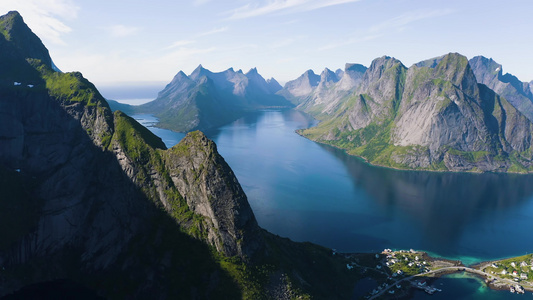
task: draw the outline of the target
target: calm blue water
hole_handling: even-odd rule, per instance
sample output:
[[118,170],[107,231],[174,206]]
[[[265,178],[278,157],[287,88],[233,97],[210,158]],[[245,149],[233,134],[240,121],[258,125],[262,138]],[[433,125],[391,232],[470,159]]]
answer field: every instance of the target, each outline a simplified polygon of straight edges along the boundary
[[[297,135],[294,130],[314,125],[315,121],[301,112],[290,110],[267,110],[247,116],[219,129],[206,134],[216,142],[219,151],[233,169],[245,191],[260,225],[270,231],[297,241],[310,241],[345,252],[380,251],[385,248],[424,250],[443,257],[460,259],[470,263],[525,254],[533,251],[533,239],[527,237],[533,227],[533,176],[506,174],[471,174],[401,171],[371,166],[355,157],[346,155],[343,151],[313,142]],[[183,134],[149,126],[170,147],[182,138]],[[133,116],[146,124],[152,124],[157,120],[148,114]]]
[[[385,248],[425,250],[435,255],[461,260],[467,264],[487,260],[522,255],[533,251],[533,239],[528,235],[533,228],[533,176],[506,174],[469,174],[401,171],[371,166],[337,149],[312,142],[294,133],[296,129],[314,126],[315,121],[301,112],[290,110],[266,110],[247,116],[219,129],[206,134],[216,142],[219,151],[234,171],[247,195],[259,223],[263,228],[296,241],[309,241],[345,252],[363,252],[380,251]],[[472,290],[476,297],[505,297],[511,294],[483,289],[483,284],[469,277],[460,279],[452,276],[440,279],[439,284],[451,285],[452,289]],[[182,138],[184,134],[148,127],[164,139],[169,147]],[[417,299],[425,296],[416,294]]]
[[157,118],[150,114],[137,114],[132,116],[133,118],[146,127],[153,133],[161,138],[167,147],[169,148],[178,143],[185,137],[186,133],[181,133],[175,132],[168,130],[155,127],[153,126],[158,122]]

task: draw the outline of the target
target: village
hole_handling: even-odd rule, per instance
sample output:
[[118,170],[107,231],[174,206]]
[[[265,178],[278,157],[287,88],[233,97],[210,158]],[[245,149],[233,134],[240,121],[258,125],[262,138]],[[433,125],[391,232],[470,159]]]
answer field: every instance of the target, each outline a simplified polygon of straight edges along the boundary
[[363,298],[368,299],[399,297],[405,296],[413,289],[418,289],[430,294],[441,291],[440,289],[431,286],[431,279],[436,275],[432,273],[440,269],[461,266],[463,265],[458,261],[453,261],[442,259],[436,259],[429,257],[426,253],[413,250],[405,250],[393,251],[390,249],[385,249],[380,253],[363,259],[358,255],[356,260],[354,256],[348,256],[353,260],[345,266],[350,270],[357,268],[363,271],[365,276],[371,277],[375,279],[375,283]]
[[528,255],[480,264],[475,267],[488,275],[487,280],[487,284],[493,288],[498,289],[509,289],[510,292],[515,293],[525,293],[526,290],[531,291],[533,290],[533,254],[528,254]]
[[429,294],[433,294],[442,290],[431,285],[433,280],[443,275],[460,272],[467,272],[482,277],[490,288],[500,290],[507,290],[513,293],[524,294],[528,291],[533,291],[533,281],[527,281],[533,278],[533,254],[501,260],[485,262],[469,267],[465,266],[459,261],[448,260],[430,257],[427,253],[413,250],[402,250],[394,251],[390,249],[385,249],[381,253],[372,255],[358,255],[350,254],[345,257],[350,261],[346,265],[347,270],[358,270],[365,276],[372,278],[365,294],[359,299],[384,299],[408,296],[415,289],[421,290]]

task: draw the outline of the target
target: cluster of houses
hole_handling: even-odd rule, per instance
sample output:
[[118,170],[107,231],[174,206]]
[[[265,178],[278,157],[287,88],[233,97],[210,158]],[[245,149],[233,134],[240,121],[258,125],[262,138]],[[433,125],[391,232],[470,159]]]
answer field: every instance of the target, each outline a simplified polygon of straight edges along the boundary
[[[402,263],[408,267],[412,268],[416,266],[419,270],[419,273],[423,273],[429,271],[428,267],[428,263],[422,259],[417,255],[416,256],[417,252],[411,249],[410,251],[402,250],[398,251],[398,252],[394,252],[390,249],[386,249],[381,253],[385,255],[387,260],[385,263],[387,267],[391,267],[396,264]],[[392,274],[392,276],[395,277],[399,275],[403,275],[404,272],[401,269]],[[412,254],[410,255],[401,255],[402,254]],[[400,255],[396,254],[399,253]]]
[[[503,265],[499,265],[495,263],[494,263],[490,266],[493,268],[498,269],[502,268],[502,270],[498,273],[501,275],[509,275],[513,277],[515,281],[524,280],[528,280],[528,274],[527,272],[529,267],[532,272],[533,270],[533,261],[531,265],[530,266],[527,262],[523,261],[518,264],[515,262],[511,262],[510,265],[514,270],[510,271],[508,271],[506,267]],[[496,274],[493,270],[491,273]]]

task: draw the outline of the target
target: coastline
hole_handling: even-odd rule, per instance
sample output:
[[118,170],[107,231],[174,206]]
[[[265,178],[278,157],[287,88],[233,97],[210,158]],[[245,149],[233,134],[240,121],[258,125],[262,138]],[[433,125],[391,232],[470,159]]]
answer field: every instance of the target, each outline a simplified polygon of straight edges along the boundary
[[483,171],[479,170],[465,171],[443,170],[421,169],[414,169],[402,168],[391,166],[376,164],[369,162],[367,158],[358,155],[350,154],[347,149],[343,148],[330,144],[314,140],[309,138],[301,133],[304,130],[309,128],[296,129],[295,132],[296,134],[309,140],[317,143],[335,148],[344,151],[346,154],[360,159],[367,164],[374,167],[385,168],[400,171],[424,172],[447,173],[454,173],[477,174],[485,174],[489,173],[500,174],[507,174],[526,175],[533,174],[533,171],[527,172],[519,172],[507,171],[503,172],[493,171]]

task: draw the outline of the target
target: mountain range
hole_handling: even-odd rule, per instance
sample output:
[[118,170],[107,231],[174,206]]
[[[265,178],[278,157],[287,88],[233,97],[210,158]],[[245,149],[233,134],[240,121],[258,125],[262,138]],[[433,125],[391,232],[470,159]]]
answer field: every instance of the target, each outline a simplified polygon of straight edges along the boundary
[[[306,100],[297,107],[313,114],[322,121],[318,126],[298,132],[310,139],[345,149],[348,153],[362,157],[373,164],[397,168],[448,171],[458,171],[529,172],[533,170],[531,145],[533,124],[531,111],[533,98],[528,86],[509,74],[502,75],[501,65],[483,57],[476,57],[470,60],[456,52],[420,62],[407,69],[398,59],[385,56],[374,60],[355,86],[341,98],[330,95],[338,93],[338,88],[331,88],[327,94],[318,94],[318,86],[301,98]],[[298,90],[297,80],[288,83],[280,94]]]
[[245,74],[240,70],[236,72],[231,68],[223,72],[214,73],[200,66],[188,76],[180,71],[158,96],[156,100],[137,107],[111,102],[111,107],[130,113],[152,113],[160,119],[158,126],[178,131],[215,128],[238,118],[247,112],[268,107],[294,107],[310,114],[322,121],[317,127],[298,132],[310,139],[345,149],[348,153],[362,157],[372,164],[397,168],[443,171],[498,172],[529,172],[533,170],[531,150],[531,122],[533,118],[533,83],[523,83],[514,76],[503,72],[502,66],[493,60],[480,56],[469,59],[457,53],[449,54],[419,62],[408,68],[396,59],[384,56],[373,61],[369,68],[359,64],[346,64],[344,70],[331,71],[327,67],[318,75],[309,69],[295,80],[287,82],[283,88],[273,79],[266,81],[254,68]]
[[334,73],[326,67],[318,77],[312,70],[308,70],[298,78],[292,81],[287,82],[284,87],[278,94],[284,96],[301,110],[317,115],[324,113],[332,113],[338,106],[361,82],[363,75],[367,69],[365,66],[358,64],[346,64],[344,71],[339,69]]
[[241,70],[235,71],[231,68],[225,71],[214,73],[200,65],[188,76],[182,71],[178,72],[170,83],[160,92],[155,100],[139,106],[131,106],[114,102],[110,102],[112,109],[117,109],[130,113],[147,113],[154,114],[159,120],[158,126],[180,132],[186,132],[194,130],[206,130],[215,128],[240,118],[247,112],[259,109],[277,107],[288,107],[293,106],[285,98],[275,94],[283,87],[273,78],[266,80],[259,74],[255,67],[245,74]]
[[[38,298],[53,289],[60,297],[126,299],[254,299],[311,297],[326,299],[350,297],[355,282],[361,277],[355,272],[347,273],[345,258],[331,255],[331,250],[308,243],[296,243],[269,233],[259,227],[245,195],[232,170],[218,153],[216,145],[199,131],[190,132],[177,146],[167,149],[161,139],[121,111],[113,112],[96,87],[78,72],[64,73],[55,68],[47,49],[15,11],[0,17],[0,198],[0,297]],[[213,88],[220,84],[200,67],[191,82],[181,75],[176,78],[197,87],[196,79]],[[260,81],[253,70],[247,74],[250,82]],[[269,91],[279,88],[272,81],[262,86]],[[241,72],[225,72],[242,78]],[[22,288],[19,292],[27,296],[9,295]],[[247,94],[247,85],[238,91]],[[89,297],[85,288],[92,292],[94,297]],[[80,284],[83,292],[75,292]]]

